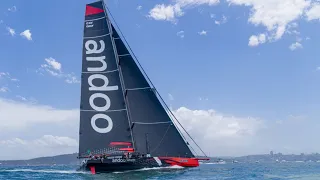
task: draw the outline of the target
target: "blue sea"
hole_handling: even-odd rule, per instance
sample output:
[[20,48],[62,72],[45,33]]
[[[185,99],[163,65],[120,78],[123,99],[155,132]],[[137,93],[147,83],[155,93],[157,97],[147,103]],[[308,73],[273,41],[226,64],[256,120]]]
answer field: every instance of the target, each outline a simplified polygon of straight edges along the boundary
[[184,168],[180,167],[164,168],[148,168],[139,170],[124,172],[118,172],[106,174],[100,174],[92,175],[87,172],[76,172],[77,166],[32,166],[6,167],[0,166],[0,180],[21,179],[25,180],[28,179],[43,179],[45,180],[60,179],[80,180],[85,179],[97,179],[120,180],[149,179],[166,180],[171,179],[194,180],[192,179],[201,180],[207,179],[218,180],[292,180],[320,180],[320,163],[314,162],[288,162],[284,163],[261,163],[213,164],[212,163],[202,164],[196,168]]

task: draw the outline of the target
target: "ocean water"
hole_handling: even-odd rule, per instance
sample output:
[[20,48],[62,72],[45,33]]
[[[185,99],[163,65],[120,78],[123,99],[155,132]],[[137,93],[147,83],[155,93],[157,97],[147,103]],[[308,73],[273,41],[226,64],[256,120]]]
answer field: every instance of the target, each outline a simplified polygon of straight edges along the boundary
[[218,180],[296,180],[320,180],[320,163],[312,162],[301,163],[295,162],[287,162],[285,163],[252,163],[222,164],[211,164],[213,163],[202,164],[196,168],[183,168],[178,166],[170,168],[148,168],[139,170],[124,172],[118,172],[106,174],[100,174],[92,175],[87,172],[80,172],[76,171],[77,166],[32,166],[6,167],[0,166],[0,180],[21,179],[42,179],[46,180],[61,179],[79,180],[86,179],[90,180],[91,179],[124,180],[128,179],[132,180],[137,179],[164,180],[173,179],[194,180],[192,179],[201,180],[207,179]]

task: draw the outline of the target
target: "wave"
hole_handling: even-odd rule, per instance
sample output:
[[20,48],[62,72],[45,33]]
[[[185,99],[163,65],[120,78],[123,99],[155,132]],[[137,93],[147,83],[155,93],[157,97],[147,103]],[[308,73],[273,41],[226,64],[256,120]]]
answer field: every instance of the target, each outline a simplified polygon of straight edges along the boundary
[[53,169],[46,170],[42,170],[26,169],[11,169],[7,170],[0,170],[0,172],[25,172],[42,173],[49,173],[66,174],[88,174],[88,172],[81,171],[69,170],[51,170]]
[[145,171],[154,170],[169,169],[184,169],[184,167],[177,165],[172,165],[174,166],[162,167],[157,167],[147,168],[143,168],[135,170],[131,170],[118,172],[112,172],[117,174],[121,173],[125,173],[139,171]]

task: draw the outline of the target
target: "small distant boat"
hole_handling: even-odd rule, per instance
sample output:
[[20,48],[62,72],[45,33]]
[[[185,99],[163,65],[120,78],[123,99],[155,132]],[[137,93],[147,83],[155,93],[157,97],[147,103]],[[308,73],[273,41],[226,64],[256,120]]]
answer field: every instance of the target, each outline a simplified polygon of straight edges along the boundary
[[240,163],[236,160],[233,160],[232,163]]
[[226,164],[226,161],[222,160],[218,160],[217,164]]
[[[99,173],[147,168],[172,166],[176,165],[184,167],[195,167],[199,166],[199,160],[210,160],[205,156],[200,158],[195,156],[193,148],[189,144],[180,129],[176,127],[177,123],[184,130],[182,126],[175,118],[173,114],[164,102],[150,80],[144,72],[142,68],[135,60],[132,51],[126,45],[113,24],[109,18],[106,6],[102,0],[86,5],[83,42],[81,88],[79,147],[79,159],[84,159],[79,170],[90,170],[92,174]],[[205,154],[193,139],[186,133],[198,148]]]

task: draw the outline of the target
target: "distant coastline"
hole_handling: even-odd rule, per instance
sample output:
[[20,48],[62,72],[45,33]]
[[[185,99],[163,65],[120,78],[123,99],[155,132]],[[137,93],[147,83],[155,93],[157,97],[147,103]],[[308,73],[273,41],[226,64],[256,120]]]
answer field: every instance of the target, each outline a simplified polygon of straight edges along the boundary
[[[210,162],[216,162],[233,163],[237,162],[238,163],[254,163],[279,162],[279,163],[284,162],[320,162],[320,153],[306,154],[301,153],[300,155],[290,154],[285,155],[280,153],[275,154],[271,153],[270,154],[254,155],[250,155],[238,157],[211,157]],[[42,157],[26,160],[0,160],[0,166],[25,166],[46,165],[78,165],[82,160],[77,159],[78,154],[74,153],[72,154],[66,154],[54,156]]]

